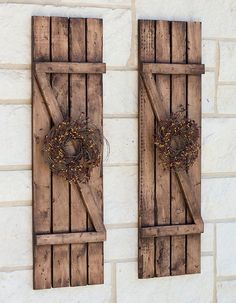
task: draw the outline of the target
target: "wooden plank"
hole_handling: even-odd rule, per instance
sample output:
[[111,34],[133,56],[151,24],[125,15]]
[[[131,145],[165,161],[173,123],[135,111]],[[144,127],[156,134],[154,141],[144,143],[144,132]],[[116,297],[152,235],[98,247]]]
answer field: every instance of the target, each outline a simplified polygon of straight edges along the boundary
[[[94,74],[87,74],[87,116],[102,132],[103,101],[102,98],[102,75]],[[102,19],[87,19],[87,62],[97,63],[98,62],[102,62],[103,56],[103,26]],[[104,283],[103,241],[99,243],[88,243],[88,284],[100,284]],[[103,186],[102,179],[102,165],[101,165],[92,171],[91,177],[91,181],[89,184],[100,212],[101,218],[103,213],[103,197],[102,190]],[[93,224],[88,219],[88,231],[94,230]]]
[[[139,229],[146,226],[155,226],[154,213],[154,197],[155,193],[154,180],[154,151],[153,138],[155,123],[154,115],[143,83],[140,78],[139,83]],[[155,62],[155,21],[143,20],[139,20],[138,26],[139,46],[139,62]],[[139,264],[138,273],[139,278],[147,278],[154,277],[155,273],[155,263],[154,259],[155,251],[155,240],[151,238],[144,239],[139,232],[139,237],[138,266]]]
[[[82,196],[84,201],[84,204],[87,210],[89,216],[92,222],[92,224],[96,231],[101,232],[101,231],[105,231],[105,227],[102,219],[103,215],[103,211],[101,207],[98,205],[96,196],[94,194],[94,190],[93,185],[94,187],[93,181],[92,181],[87,183],[87,184],[82,183],[78,184]],[[91,180],[92,180],[92,174],[91,176]]]
[[156,118],[160,121],[161,120],[166,119],[167,116],[168,118],[168,112],[164,103],[164,101],[161,94],[159,89],[157,89],[157,85],[154,78],[151,74],[146,73],[142,73],[141,76],[141,84],[145,87],[146,93],[149,99],[150,103],[151,106]]
[[[186,221],[186,210],[185,201],[176,176],[173,171],[171,174],[171,224],[184,224]],[[172,47],[171,51],[172,63],[186,63],[186,22],[172,22],[172,28],[171,33],[172,37]],[[171,275],[178,275],[185,274],[186,258],[185,249],[186,241],[185,236],[173,236],[171,239]],[[172,75],[171,108],[173,112],[179,110],[181,105],[186,108],[186,75]]]
[[[70,19],[69,35],[70,55],[70,61],[75,62],[86,62],[86,19]],[[79,74],[81,75],[70,75],[70,118],[73,120],[77,118],[82,113],[86,113],[86,75]],[[73,244],[71,247],[71,285],[74,286],[87,284],[87,244]],[[71,184],[71,210],[70,214],[71,220],[71,232],[87,231],[87,212],[83,202],[83,199],[80,192],[75,184]]]
[[[53,245],[70,244],[83,243],[98,242],[105,241],[106,239],[106,233],[104,232],[78,232],[80,233],[72,232],[74,233],[70,233],[50,234],[36,235],[35,241],[36,245]],[[82,244],[79,245],[72,245],[73,247],[73,253],[79,254],[77,250],[82,248]],[[83,262],[84,260],[80,258],[80,261]],[[71,265],[74,266],[78,263]],[[80,266],[80,264],[77,265]]]
[[[195,120],[198,125],[201,125],[201,76],[194,76],[190,75],[192,76],[188,76],[188,117]],[[187,54],[188,59],[188,63],[192,63],[201,64],[201,23],[197,22],[189,22],[187,26],[188,47]],[[187,267],[186,269],[187,273],[199,273],[201,269],[200,267],[201,249],[201,239],[200,235],[192,235],[187,237]],[[198,209],[200,214],[201,209],[200,205],[201,193],[201,155],[199,151],[198,158],[194,164],[189,170],[189,177],[193,186],[195,190]],[[192,219],[188,212],[187,222],[191,223]]]
[[40,62],[35,64],[35,71],[37,72],[52,73],[74,73],[78,74],[91,73],[105,73],[106,71],[106,64],[102,63],[75,63],[67,62],[69,63],[57,62],[48,63],[42,62]]
[[[195,75],[200,74],[204,74],[205,70],[204,65],[202,64],[178,64],[152,63],[144,63],[141,68],[142,72],[146,73],[163,74],[184,74]],[[161,21],[156,21],[159,22],[163,22]]]
[[[52,181],[53,183],[52,193],[53,229],[54,233],[68,232],[70,228],[69,225],[69,184],[62,178],[54,174],[53,175]],[[68,19],[60,17],[51,17],[51,61],[68,61]],[[53,287],[64,287],[70,285],[70,249],[69,245],[58,245],[53,247]],[[52,74],[52,89],[64,117],[68,117],[68,75],[64,74]]]
[[47,73],[36,73],[36,76],[39,87],[42,95],[44,99],[44,101],[52,120],[55,125],[61,122],[64,118],[60,107],[53,92],[52,88],[50,84],[50,80],[46,74]]
[[[184,225],[176,225],[162,226],[146,227],[141,229],[142,237],[159,237],[174,236],[192,234],[202,233],[203,231],[203,225],[190,224],[186,224]],[[161,247],[165,247],[164,245]]]
[[[45,106],[35,78],[33,77],[32,95],[33,99],[32,114],[32,121],[33,125],[32,129],[33,145],[33,221],[33,233],[51,233],[51,174],[49,169],[42,156],[41,152],[43,139],[50,129],[50,119]],[[32,17],[32,55],[34,61],[46,60],[50,60],[50,17]],[[51,287],[51,246],[36,247],[34,244],[33,255],[33,285],[34,289],[43,289]]]
[[179,180],[179,184],[181,189],[183,193],[192,218],[195,224],[203,224],[203,222],[200,214],[200,210],[198,206],[198,202],[195,195],[195,187],[192,186],[192,183],[188,173],[187,173],[184,171],[180,171],[176,173],[177,179]]
[[[164,170],[160,158],[156,149],[156,181],[155,179],[156,187],[156,218],[155,225],[170,225],[170,170]],[[167,21],[156,21],[156,62],[170,62],[170,23]],[[161,238],[156,238],[155,242],[156,246],[156,255],[155,266],[156,276],[170,276],[170,237],[163,237]],[[156,85],[157,89],[162,97],[163,106],[166,112],[170,114],[170,75],[156,75]],[[156,121],[156,122],[158,126],[158,121]],[[143,231],[142,234],[144,236]]]

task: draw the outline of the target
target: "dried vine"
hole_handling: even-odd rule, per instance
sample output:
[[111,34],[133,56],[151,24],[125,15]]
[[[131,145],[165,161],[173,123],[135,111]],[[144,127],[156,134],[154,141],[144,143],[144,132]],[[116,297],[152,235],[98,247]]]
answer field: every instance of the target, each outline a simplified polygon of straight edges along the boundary
[[171,114],[170,117],[165,120],[160,121],[158,125],[157,132],[154,142],[158,149],[160,158],[164,168],[167,169],[171,168],[177,171],[180,170],[185,170],[192,166],[195,160],[197,159],[200,147],[199,141],[200,135],[200,129],[194,120],[189,119],[185,117],[185,111],[182,107],[180,110],[175,113]]
[[101,163],[102,158],[103,140],[103,136],[100,130],[81,115],[79,119],[72,121],[64,121],[53,127],[47,135],[46,135],[43,146],[43,151],[45,159],[53,173],[63,177],[70,182],[79,182],[86,183],[90,179],[91,171]]

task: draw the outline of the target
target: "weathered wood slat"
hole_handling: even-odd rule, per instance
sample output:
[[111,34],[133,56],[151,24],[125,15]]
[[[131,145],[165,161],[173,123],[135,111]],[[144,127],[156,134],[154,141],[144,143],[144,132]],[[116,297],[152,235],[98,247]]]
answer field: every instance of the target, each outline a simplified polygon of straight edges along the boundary
[[160,121],[160,120],[164,120],[167,116],[168,118],[168,112],[165,105],[164,106],[164,101],[160,93],[160,91],[161,90],[157,89],[157,86],[153,77],[151,74],[143,73],[141,76],[141,83],[142,81],[144,82],[143,84],[146,89],[147,94],[151,103],[152,109],[154,113],[156,118]]
[[[158,150],[156,150],[156,178],[155,182],[156,190],[156,220],[155,225],[170,225],[170,170],[164,170],[161,162],[159,157]],[[156,21],[156,62],[170,62],[170,23],[167,21]],[[170,276],[170,237],[163,237],[161,238],[156,238],[156,276]],[[162,97],[163,106],[167,114],[171,113],[170,112],[170,75],[156,75],[156,85],[157,89]],[[156,121],[157,127],[158,125],[158,121]],[[142,234],[143,237],[143,231]]]
[[[188,117],[195,120],[201,127],[201,76],[192,76],[188,76],[187,82],[188,103]],[[187,27],[188,47],[187,51],[187,55],[188,63],[192,63],[201,64],[201,22],[188,22]],[[201,239],[200,235],[192,235],[187,237],[187,264],[186,273],[200,273],[201,253]],[[200,214],[201,209],[200,205],[201,193],[201,153],[199,152],[198,158],[194,164],[189,170],[188,174],[194,189],[195,194],[196,198],[196,206]],[[189,224],[193,221],[189,213],[188,212],[187,221]]]
[[142,237],[158,237],[175,236],[191,234],[198,234],[203,232],[203,225],[190,224],[186,224],[184,225],[180,225],[162,226],[146,227],[142,228],[141,233],[142,233]]
[[185,197],[186,201],[186,203],[191,213],[191,215],[194,220],[195,224],[203,224],[203,222],[200,214],[200,210],[198,206],[198,202],[196,198],[195,189],[192,185],[192,183],[189,177],[189,173],[188,175],[185,171],[178,171],[180,172],[176,173],[177,179],[179,180],[179,184]]
[[202,64],[176,64],[156,63],[143,63],[141,68],[142,72],[146,73],[161,74],[168,74],[168,75],[172,74],[181,75],[181,74],[186,75],[193,75],[204,74],[205,70],[204,65]]
[[[50,118],[48,114],[35,78],[33,75],[32,82],[33,80],[32,93],[33,98],[32,115],[32,121],[33,125],[32,129],[33,145],[33,221],[33,232],[36,233],[51,233],[51,171],[45,163],[41,153],[43,139],[50,129]],[[34,61],[46,60],[50,60],[50,17],[32,17],[32,55]],[[47,245],[42,247],[34,247],[33,252],[33,260],[34,264],[33,271],[33,285],[34,289],[39,289],[50,288],[52,283],[51,270],[51,246]]]
[[[87,116],[102,132],[103,101],[102,96],[102,75],[96,74],[87,74]],[[87,19],[87,62],[92,63],[97,63],[102,62],[103,56],[103,38],[102,34],[103,30],[103,26],[102,19]],[[104,280],[103,242],[98,243],[88,243],[88,284],[102,284]],[[91,176],[91,182],[89,182],[90,187],[94,195],[99,212],[100,218],[102,218],[103,212],[103,197],[102,190],[103,186],[102,179],[102,164],[100,166],[94,169]],[[102,230],[94,225],[95,221],[88,220],[88,231],[94,230],[94,226],[98,231],[104,231],[104,227]],[[94,213],[93,219],[96,218]]]
[[[75,62],[86,62],[86,19],[78,19],[74,18],[70,19],[69,32],[69,43],[70,61]],[[86,74],[74,74],[70,76],[70,116],[71,120],[76,120],[81,113],[86,113]],[[82,244],[71,244],[71,286],[87,285],[87,243]],[[81,192],[75,184],[71,184],[70,190],[71,198],[71,207],[70,211],[71,225],[71,232],[80,232],[87,231],[87,211],[84,204]]]
[[95,228],[95,230],[99,232],[104,231],[105,231],[105,227],[102,220],[103,215],[102,214],[102,210],[97,203],[97,197],[95,202],[94,191],[91,190],[93,189],[92,182],[89,182],[89,186],[86,184],[82,184],[84,183],[79,184],[79,187],[83,197],[86,197],[82,200],[84,200],[84,203],[89,215],[92,220],[93,223],[92,223]]
[[[182,192],[179,186],[177,178],[173,171],[171,174],[171,224],[184,224],[186,221],[186,209],[185,200]],[[172,63],[186,63],[186,22],[172,22]],[[171,239],[171,275],[178,275],[185,274],[186,254],[185,255],[186,242],[185,236],[173,236]],[[173,113],[179,110],[181,105],[186,109],[186,75],[172,75],[171,108]]]
[[[72,232],[74,233],[70,233],[50,234],[36,235],[35,240],[35,244],[39,246],[42,245],[62,245],[67,244],[86,243],[106,241],[106,233],[104,232],[78,232],[80,233]],[[72,248],[74,248],[74,252],[78,249],[82,248],[77,246],[79,245],[76,245]]]
[[103,63],[74,63],[70,62],[66,63],[60,62],[53,62],[47,63],[43,62],[39,62],[35,64],[35,71],[40,73],[44,72],[45,73],[67,73],[65,74],[72,73],[78,74],[95,73],[93,74],[100,73],[105,73],[106,71],[106,65]]
[[[68,232],[70,228],[69,223],[69,183],[62,178],[54,174],[53,173],[52,182],[53,185],[52,190],[52,204],[53,222],[52,227],[54,233],[64,232]],[[51,61],[68,61],[68,19],[61,17],[51,17]],[[53,287],[64,287],[70,285],[70,249],[69,245],[58,245],[53,247]],[[68,75],[64,74],[53,74],[51,77],[52,85],[52,89],[63,116],[68,117],[69,100],[68,99]]]
[[[155,208],[154,202],[155,190],[154,165],[153,165],[155,156],[154,152],[153,139],[155,124],[155,120],[151,105],[148,98],[142,79],[140,77],[139,82],[140,87],[139,92],[139,159],[140,163],[139,168],[139,180],[140,184],[139,189],[139,228],[147,226],[155,226],[154,210]],[[139,20],[139,62],[155,62],[155,21],[143,20]],[[155,253],[155,242],[153,238],[143,238],[139,234],[138,271],[139,278],[150,278],[155,276],[155,263],[154,259]],[[154,79],[154,85],[156,85]]]
[[36,73],[37,81],[39,85],[41,92],[45,102],[45,104],[47,107],[53,122],[56,125],[61,122],[64,118],[59,105],[53,92],[49,81],[50,81],[47,76],[46,73]]

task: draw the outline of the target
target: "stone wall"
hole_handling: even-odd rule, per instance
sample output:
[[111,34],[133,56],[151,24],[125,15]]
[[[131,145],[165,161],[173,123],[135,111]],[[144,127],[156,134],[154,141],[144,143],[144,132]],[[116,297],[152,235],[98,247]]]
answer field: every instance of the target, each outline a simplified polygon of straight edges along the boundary
[[[236,130],[236,0],[100,0],[26,0],[0,1],[0,154],[0,303],[47,303],[140,303],[236,303]],[[105,244],[105,285],[35,291],[32,290],[32,222],[31,161],[31,37],[31,15],[49,15],[87,17],[100,17],[104,19],[104,60],[107,64],[107,73],[104,77],[104,127],[105,135],[110,142],[111,152],[109,159],[104,164],[105,223],[108,231],[108,238]],[[203,77],[202,108],[202,211],[205,223],[205,232],[202,237],[202,274],[143,280],[137,280],[137,88],[137,18],[148,18],[174,20],[190,20],[203,21],[203,61],[206,65],[206,73]]]

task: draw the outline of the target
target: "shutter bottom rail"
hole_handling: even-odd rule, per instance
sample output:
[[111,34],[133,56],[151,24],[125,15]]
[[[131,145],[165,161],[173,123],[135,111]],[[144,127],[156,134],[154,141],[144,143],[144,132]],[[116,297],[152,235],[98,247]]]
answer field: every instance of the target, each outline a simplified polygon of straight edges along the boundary
[[159,226],[145,227],[141,228],[141,237],[159,237],[174,236],[192,234],[196,234],[203,233],[204,231],[204,225],[202,224],[186,224],[182,225],[177,225]]
[[38,73],[57,73],[82,74],[91,73],[95,74],[100,73],[105,73],[106,71],[106,64],[104,63],[84,63],[64,62],[38,62],[34,64],[35,70]]
[[186,64],[180,63],[182,64],[164,63],[141,63],[140,70],[145,73],[161,74],[174,75],[200,75],[205,73],[205,68],[204,64]]
[[98,242],[102,242],[106,240],[106,232],[104,231],[102,232],[79,232],[51,234],[39,234],[35,235],[35,243],[37,246],[48,245],[55,245],[72,244],[85,243],[89,243],[93,242],[94,243]]

